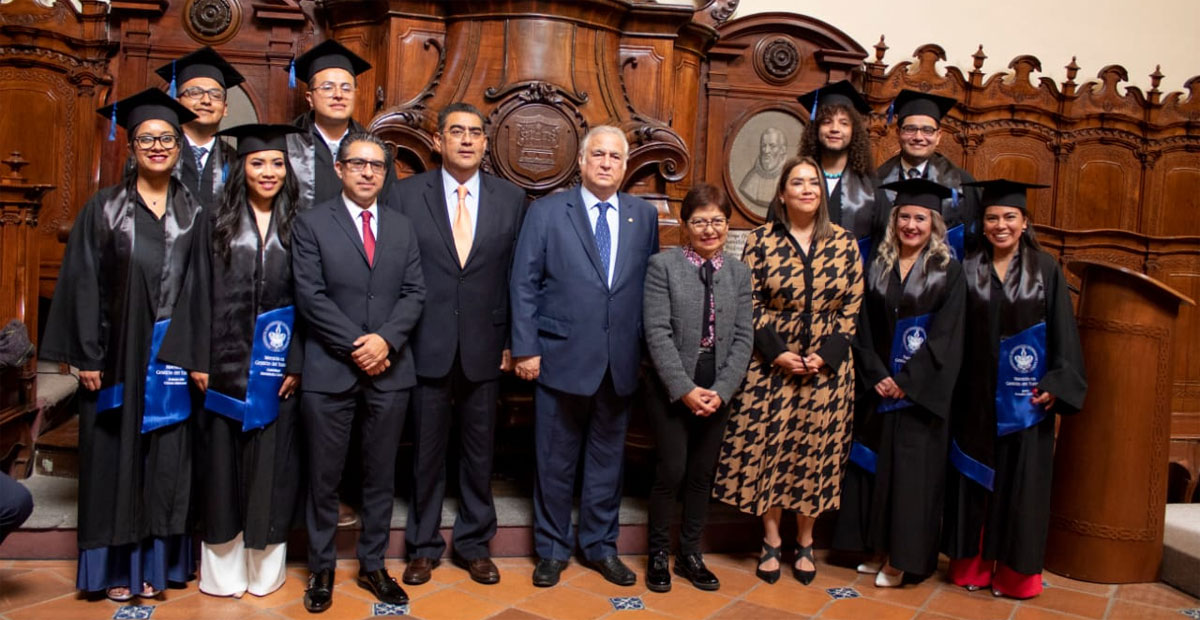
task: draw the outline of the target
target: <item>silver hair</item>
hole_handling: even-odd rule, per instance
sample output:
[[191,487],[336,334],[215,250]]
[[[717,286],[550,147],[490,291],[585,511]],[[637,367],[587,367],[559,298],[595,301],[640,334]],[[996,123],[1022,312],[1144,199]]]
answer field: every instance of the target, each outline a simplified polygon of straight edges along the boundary
[[580,160],[584,157],[586,153],[588,145],[593,138],[601,134],[610,134],[618,137],[624,149],[623,154],[627,156],[629,151],[629,144],[624,132],[617,127],[609,125],[598,125],[591,128],[585,135],[580,143],[579,154]]

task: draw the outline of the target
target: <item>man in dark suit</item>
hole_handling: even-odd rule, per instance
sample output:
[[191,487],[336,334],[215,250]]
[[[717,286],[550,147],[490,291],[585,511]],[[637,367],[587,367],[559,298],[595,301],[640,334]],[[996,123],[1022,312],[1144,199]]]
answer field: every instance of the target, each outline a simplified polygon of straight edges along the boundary
[[525,202],[525,191],[507,181],[479,171],[487,141],[482,113],[472,105],[455,102],[441,111],[434,140],[442,159],[442,167],[403,180],[394,186],[392,201],[411,219],[419,240],[427,292],[423,314],[412,339],[418,382],[413,401],[414,439],[414,489],[405,533],[409,562],[402,577],[405,584],[418,585],[428,581],[446,546],[439,531],[446,480],[446,452],[452,421],[457,424],[460,440],[459,473],[460,502],[453,532],[454,561],[466,568],[473,580],[485,584],[498,583],[500,576],[487,547],[497,528],[490,483],[500,373],[510,370],[508,276]]
[[169,93],[196,115],[196,119],[183,125],[184,142],[179,161],[173,173],[193,194],[205,208],[213,208],[219,200],[231,165],[237,160],[237,154],[231,145],[217,138],[216,133],[227,113],[227,90],[244,82],[244,77],[211,47],[205,47],[176,59],[158,68],[155,72],[169,83]]
[[617,585],[634,585],[636,576],[616,555],[624,443],[631,397],[637,385],[642,346],[642,293],[647,261],[658,249],[657,209],[643,200],[618,191],[624,177],[628,144],[623,132],[612,126],[597,126],[586,134],[579,155],[582,186],[534,201],[527,212],[519,238],[511,276],[512,320],[512,349],[519,378],[538,381],[535,397],[535,442],[537,458],[535,488],[535,550],[540,558],[532,578],[535,586],[555,585],[575,545],[571,520],[573,488],[581,450],[585,455],[579,515],[579,542],[585,561]]
[[307,328],[301,406],[308,441],[310,491],[307,508],[310,578],[303,603],[310,612],[324,611],[331,605],[335,561],[334,537],[338,513],[338,487],[357,410],[362,430],[362,528],[358,539],[359,583],[385,603],[404,604],[408,596],[384,569],[384,554],[389,539],[396,453],[402,431],[410,388],[415,384],[414,361],[408,339],[421,314],[425,292],[415,231],[405,215],[377,201],[389,162],[387,146],[369,133],[352,133],[343,140],[335,166],[343,184],[342,195],[300,213],[292,224],[292,248],[296,306]]

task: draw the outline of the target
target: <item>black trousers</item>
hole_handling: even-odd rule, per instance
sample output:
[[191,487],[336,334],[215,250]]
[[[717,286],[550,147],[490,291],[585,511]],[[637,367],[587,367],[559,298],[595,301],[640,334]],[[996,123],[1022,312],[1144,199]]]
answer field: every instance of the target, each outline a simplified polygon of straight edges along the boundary
[[[680,401],[665,407],[648,407],[649,417],[656,436],[657,448],[657,468],[649,499],[648,538],[650,552],[670,548],[670,525],[676,497],[682,494],[683,506],[680,530],[680,555],[700,553],[700,538],[705,522],[716,461],[730,412],[726,403],[709,417],[699,417]],[[714,358],[702,351],[694,377],[699,387],[710,387],[714,381]]]
[[496,531],[497,523],[490,482],[494,450],[494,438],[499,381],[474,382],[467,379],[457,358],[446,377],[433,379],[421,378],[414,394],[413,406],[415,446],[413,464],[414,484],[406,531],[406,551],[409,557],[439,558],[444,554],[446,544],[439,531],[446,485],[447,451],[452,424],[457,426],[460,443],[458,480],[460,503],[453,530],[453,546],[455,554],[468,560],[490,556],[489,543]]
[[395,461],[411,390],[379,391],[370,386],[361,384],[347,392],[335,394],[303,391],[300,398],[309,455],[309,491],[306,511],[309,542],[309,567],[311,571],[334,570],[336,563],[335,537],[338,514],[338,487],[345,464],[356,413],[361,417],[362,494],[361,529],[356,548],[361,570],[373,571],[384,567],[384,556],[389,540],[393,504]]
[[0,471],[0,542],[2,542],[10,532],[18,528],[31,515],[33,508],[33,501],[30,493],[25,486],[17,482],[4,473]]

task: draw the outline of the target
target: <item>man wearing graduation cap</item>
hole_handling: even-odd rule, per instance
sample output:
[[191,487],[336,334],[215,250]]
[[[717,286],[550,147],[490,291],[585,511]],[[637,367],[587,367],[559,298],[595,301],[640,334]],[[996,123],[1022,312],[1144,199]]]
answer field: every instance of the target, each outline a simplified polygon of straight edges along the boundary
[[[353,119],[356,99],[356,76],[372,68],[370,63],[334,40],[327,40],[314,47],[296,59],[289,69],[293,74],[288,82],[293,83],[297,76],[309,85],[305,94],[310,110],[293,120],[293,124],[302,129],[302,133],[289,136],[289,158],[300,186],[300,203],[305,206],[315,205],[337,197],[342,192],[342,184],[335,171],[334,164],[342,139],[351,132],[366,132],[365,128]],[[387,196],[395,179],[394,169],[388,168],[382,195]]]
[[[936,151],[941,138],[940,123],[943,118],[956,103],[955,99],[906,89],[899,93],[889,111],[889,123],[894,112],[897,123],[896,129],[901,151],[878,168],[877,175],[880,183],[889,183],[908,178],[923,178],[951,188],[951,197],[943,201],[942,215],[946,223],[949,243],[960,261],[966,252],[974,248],[978,235],[979,192],[975,188],[963,186],[975,180],[970,174]],[[885,190],[885,196],[890,202],[895,197],[894,190]],[[890,212],[890,203],[884,206],[884,212]]]
[[876,207],[886,201],[878,192],[866,120],[872,109],[848,80],[841,80],[801,96],[798,100],[810,110],[809,123],[802,138],[799,155],[813,158],[820,164],[827,190],[830,220],[850,231],[859,242],[860,255],[864,261],[868,260],[872,243],[882,232],[882,215]]
[[196,119],[183,125],[185,139],[175,174],[206,208],[211,208],[219,198],[229,172],[228,167],[237,157],[231,146],[215,137],[222,121],[227,114],[227,90],[245,81],[244,77],[211,47],[206,46],[157,68],[156,73],[169,83],[168,93],[196,115]]

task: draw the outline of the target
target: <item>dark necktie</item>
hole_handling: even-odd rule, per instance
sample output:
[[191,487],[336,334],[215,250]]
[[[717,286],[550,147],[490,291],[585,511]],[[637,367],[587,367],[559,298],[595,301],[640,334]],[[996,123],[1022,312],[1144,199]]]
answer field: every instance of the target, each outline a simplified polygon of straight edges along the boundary
[[921,178],[921,171],[915,167],[908,169],[907,174],[908,179],[914,179]]
[[376,242],[375,237],[370,225],[372,215],[370,211],[364,210],[361,212],[362,222],[362,230],[364,250],[368,261],[369,266],[373,266],[373,260]]
[[604,278],[607,284],[610,263],[611,241],[611,234],[606,215],[607,210],[612,206],[606,202],[602,202],[597,205],[599,213],[596,223],[594,234],[604,273]]
[[192,148],[196,164],[197,170],[202,171],[204,167],[204,158],[208,151],[207,147],[192,146]]
[[703,345],[712,346],[711,338],[712,326],[715,318],[713,314],[713,297],[712,290],[715,268],[711,260],[707,260],[701,265],[699,273],[700,278],[704,285],[704,293],[702,309],[702,320],[701,343]]

